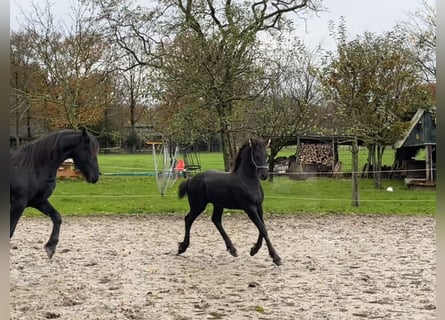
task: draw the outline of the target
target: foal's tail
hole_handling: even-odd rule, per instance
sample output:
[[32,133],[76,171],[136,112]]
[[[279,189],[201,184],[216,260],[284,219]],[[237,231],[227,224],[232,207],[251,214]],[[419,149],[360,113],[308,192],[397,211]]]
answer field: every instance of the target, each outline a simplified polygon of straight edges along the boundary
[[189,179],[184,180],[179,186],[178,191],[178,196],[180,199],[184,197],[188,192]]

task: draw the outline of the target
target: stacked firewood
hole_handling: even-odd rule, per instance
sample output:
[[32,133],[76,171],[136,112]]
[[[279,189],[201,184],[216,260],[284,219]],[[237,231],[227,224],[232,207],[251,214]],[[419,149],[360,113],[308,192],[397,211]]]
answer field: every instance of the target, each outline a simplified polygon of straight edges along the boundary
[[312,164],[320,164],[327,167],[332,167],[334,154],[333,149],[333,144],[323,144],[319,143],[317,144],[301,143],[299,149],[298,156],[299,154],[299,162],[301,165]]

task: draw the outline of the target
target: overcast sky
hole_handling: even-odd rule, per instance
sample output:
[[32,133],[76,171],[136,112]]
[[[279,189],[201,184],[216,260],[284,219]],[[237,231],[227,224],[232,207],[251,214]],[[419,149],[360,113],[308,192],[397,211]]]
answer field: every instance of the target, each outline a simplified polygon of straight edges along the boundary
[[[421,5],[421,0],[323,0],[323,5],[327,8],[328,12],[321,12],[316,16],[311,17],[306,20],[306,26],[303,20],[296,22],[300,27],[298,34],[303,35],[304,42],[313,48],[319,44],[324,48],[329,49],[335,48],[333,39],[329,36],[328,29],[328,21],[331,20],[338,24],[340,17],[344,16],[346,20],[346,27],[351,38],[366,31],[380,33],[391,30],[397,22],[406,21],[410,19],[408,13],[414,13]],[[31,0],[10,0],[10,20],[11,28],[15,30],[20,26],[18,20],[19,16],[18,6],[28,11],[30,7]],[[57,17],[63,17],[66,11],[66,7],[70,0],[51,0],[54,4],[53,11]],[[431,4],[435,4],[435,0],[426,0]],[[37,4],[46,0],[34,0]]]
[[[320,17],[312,17],[306,21],[306,31],[304,34],[305,43],[315,46],[319,44],[324,48],[334,48],[334,40],[329,36],[328,27],[328,21],[333,20],[337,26],[341,16],[345,17],[348,34],[353,37],[366,31],[370,31],[379,34],[391,30],[398,23],[402,21],[408,21],[410,17],[409,13],[414,13],[417,9],[421,7],[421,0],[375,0],[371,1],[367,0],[324,0],[323,3],[329,12],[322,12],[317,15]],[[435,0],[426,0],[430,4],[435,4]],[[302,21],[299,25],[305,27]]]

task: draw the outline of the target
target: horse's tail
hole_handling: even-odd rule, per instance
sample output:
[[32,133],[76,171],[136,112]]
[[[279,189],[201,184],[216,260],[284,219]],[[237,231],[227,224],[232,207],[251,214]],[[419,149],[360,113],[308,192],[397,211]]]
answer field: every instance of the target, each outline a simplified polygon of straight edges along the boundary
[[179,199],[183,198],[187,193],[188,191],[189,179],[184,180],[179,186],[178,191],[178,195]]

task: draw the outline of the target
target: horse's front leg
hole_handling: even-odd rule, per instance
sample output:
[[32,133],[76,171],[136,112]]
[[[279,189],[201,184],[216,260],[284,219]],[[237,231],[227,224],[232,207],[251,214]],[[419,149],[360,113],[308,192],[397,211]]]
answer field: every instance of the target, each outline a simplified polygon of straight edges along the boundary
[[10,238],[12,238],[16,228],[16,226],[22,214],[26,207],[26,204],[20,201],[13,201],[10,205]]
[[257,240],[256,244],[252,247],[250,251],[250,255],[253,256],[258,253],[259,249],[261,248],[262,244],[263,237],[262,237],[261,233],[260,233]]
[[250,206],[246,211],[249,217],[256,226],[258,229],[260,234],[260,238],[262,236],[266,242],[267,246],[268,246],[269,254],[272,258],[274,263],[278,266],[282,264],[281,259],[278,255],[273,246],[268,236],[268,234],[264,223],[262,219],[259,215],[257,206]]
[[232,256],[237,257],[237,251],[233,244],[231,240],[225,231],[222,225],[222,218],[223,208],[221,207],[214,206],[214,208],[212,216],[212,220],[218,231],[219,231],[225,242],[227,250],[229,251]]
[[[251,248],[250,255],[253,256],[257,253],[262,246],[263,238],[263,237],[260,231],[259,234],[256,244]],[[257,208],[257,212],[260,219],[263,224],[264,224],[263,215],[263,210],[261,205],[260,204]]]
[[53,225],[52,231],[50,237],[48,241],[44,246],[47,254],[50,259],[53,255],[55,253],[56,247],[59,241],[60,225],[61,227],[62,219],[60,214],[47,200],[37,205],[33,206],[40,211],[51,218]]
[[[261,199],[259,203],[256,206],[256,208],[258,216],[263,224],[264,226],[263,211],[262,203],[264,199],[264,194],[263,190],[260,185],[261,197]],[[255,245],[251,248],[250,255],[253,256],[257,253],[262,246],[263,238],[261,231],[259,231],[259,233],[257,241]]]

